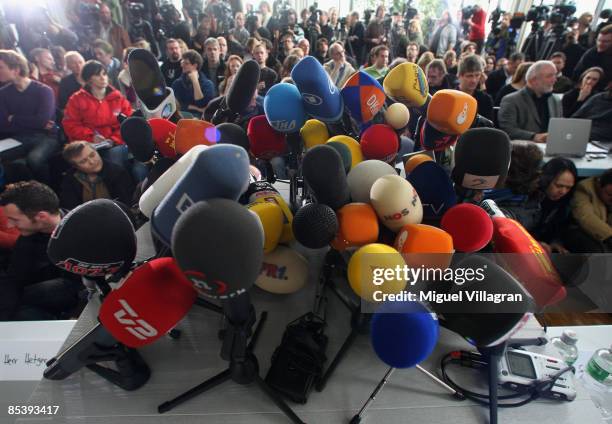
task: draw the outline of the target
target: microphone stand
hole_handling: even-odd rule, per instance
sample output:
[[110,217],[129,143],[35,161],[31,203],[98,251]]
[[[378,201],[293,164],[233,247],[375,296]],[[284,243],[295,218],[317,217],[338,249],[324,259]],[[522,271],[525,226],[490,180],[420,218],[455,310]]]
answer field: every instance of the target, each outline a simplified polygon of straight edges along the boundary
[[267,312],[263,312],[253,333],[252,328],[256,320],[255,311],[247,292],[237,297],[223,302],[223,311],[227,323],[221,351],[221,358],[229,362],[229,367],[223,371],[175,398],[158,406],[158,413],[165,413],[186,401],[206,392],[227,381],[231,380],[240,385],[256,384],[279,408],[294,424],[305,424],[275,391],[274,392],[260,376],[258,360],[253,351],[258,340],[267,317]]

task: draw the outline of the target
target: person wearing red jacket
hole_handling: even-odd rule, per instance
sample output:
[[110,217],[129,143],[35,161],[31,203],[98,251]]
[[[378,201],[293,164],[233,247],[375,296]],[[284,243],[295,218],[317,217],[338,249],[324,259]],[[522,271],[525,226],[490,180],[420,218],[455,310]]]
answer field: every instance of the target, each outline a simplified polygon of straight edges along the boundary
[[469,34],[469,41],[476,43],[477,47],[477,54],[481,54],[484,43],[485,36],[486,13],[480,5],[475,5],[473,9],[473,13],[471,17],[468,22],[470,27]]
[[100,154],[104,159],[130,169],[135,179],[140,182],[146,175],[146,167],[142,163],[134,161],[134,166],[130,166],[127,147],[121,137],[120,130],[120,124],[117,118],[120,113],[130,117],[132,110],[129,101],[117,90],[110,85],[105,66],[98,61],[90,60],[82,67],[81,78],[85,82],[85,86],[70,97],[66,106],[62,123],[66,134],[70,142],[77,141],[87,141],[93,143],[107,142],[111,144],[111,148],[102,148]]

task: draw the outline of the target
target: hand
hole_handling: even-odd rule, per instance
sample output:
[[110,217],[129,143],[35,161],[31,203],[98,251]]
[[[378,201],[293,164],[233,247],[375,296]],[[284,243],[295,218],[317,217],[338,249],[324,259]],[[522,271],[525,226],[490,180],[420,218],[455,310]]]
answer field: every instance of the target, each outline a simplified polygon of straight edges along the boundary
[[546,143],[547,139],[548,133],[539,133],[534,136],[533,141],[537,143]]
[[93,143],[98,143],[102,142],[106,140],[106,138],[99,134],[95,134],[93,138]]
[[196,70],[192,70],[194,71],[191,71],[187,74],[188,78],[192,81],[197,81],[199,76],[199,72]]
[[50,130],[54,128],[55,126],[55,122],[51,120],[49,120],[45,125],[44,129],[46,130]]
[[589,84],[583,84],[580,90],[579,95],[577,100],[579,101],[583,101],[590,96],[593,87]]

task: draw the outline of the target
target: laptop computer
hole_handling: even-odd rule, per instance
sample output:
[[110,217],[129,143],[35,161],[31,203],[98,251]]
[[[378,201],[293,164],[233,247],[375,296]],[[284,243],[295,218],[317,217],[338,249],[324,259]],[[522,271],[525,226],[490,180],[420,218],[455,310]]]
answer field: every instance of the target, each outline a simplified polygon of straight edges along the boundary
[[548,133],[548,138],[546,144],[545,154],[548,156],[568,156],[581,157],[585,156],[590,136],[591,128],[591,120],[587,119],[561,118],[551,118],[549,122]]

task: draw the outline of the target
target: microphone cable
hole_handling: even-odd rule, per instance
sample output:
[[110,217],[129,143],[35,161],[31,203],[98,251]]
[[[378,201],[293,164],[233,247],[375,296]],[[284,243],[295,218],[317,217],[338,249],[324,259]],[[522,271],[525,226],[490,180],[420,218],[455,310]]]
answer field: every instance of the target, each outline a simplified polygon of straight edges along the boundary
[[[463,367],[467,367],[476,369],[487,368],[488,362],[480,353],[465,351],[453,351],[444,356],[441,361],[441,371],[444,381],[459,393],[461,393],[464,397],[484,406],[489,406],[489,395],[480,393],[474,392],[462,387],[450,378],[447,372],[447,366],[450,364],[458,364]],[[542,394],[549,391],[556,383],[560,376],[569,371],[575,372],[574,366],[569,366],[560,370],[550,379],[534,381],[532,385],[528,388],[526,392],[507,395],[498,396],[498,401],[518,399],[528,396],[527,398],[517,402],[511,403],[498,403],[498,408],[510,408],[523,406],[543,396]]]

